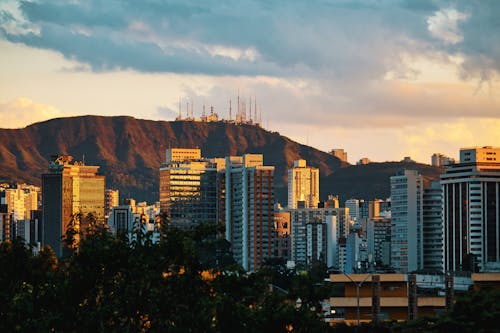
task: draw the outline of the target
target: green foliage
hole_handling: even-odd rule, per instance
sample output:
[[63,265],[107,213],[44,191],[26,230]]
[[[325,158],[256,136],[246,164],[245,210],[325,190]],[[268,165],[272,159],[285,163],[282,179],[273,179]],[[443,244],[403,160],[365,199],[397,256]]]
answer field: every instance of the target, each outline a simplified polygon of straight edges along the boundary
[[[228,243],[216,237],[218,230],[211,226],[200,226],[190,231],[164,227],[161,242],[154,244],[140,222],[135,225],[135,233],[130,240],[124,235],[113,236],[105,226],[88,222],[85,236],[79,239],[78,250],[58,261],[50,247],[44,247],[37,256],[20,240],[0,244],[0,265],[5,268],[0,273],[0,331],[28,331],[115,332],[283,332],[291,330],[302,332],[324,331],[326,325],[312,312],[297,308],[289,298],[269,290],[268,283],[271,279],[262,274],[247,274],[232,261]],[[77,225],[85,217],[75,216],[73,225]]]
[[43,247],[37,256],[20,239],[0,244],[0,332],[22,331],[31,332],[59,331],[64,332],[349,332],[481,332],[496,332],[496,319],[500,317],[500,292],[496,290],[473,292],[458,300],[452,311],[436,319],[421,319],[405,323],[384,323],[376,327],[366,324],[359,327],[340,325],[332,328],[324,324],[320,302],[328,297],[331,291],[323,281],[325,269],[318,264],[307,271],[288,270],[283,261],[270,261],[257,273],[247,274],[230,259],[229,244],[216,237],[218,231],[211,226],[201,226],[192,230],[165,228],[160,242],[155,244],[138,222],[135,235],[130,239],[124,235],[113,236],[104,225],[95,224],[79,242],[78,250],[58,261],[50,247]]

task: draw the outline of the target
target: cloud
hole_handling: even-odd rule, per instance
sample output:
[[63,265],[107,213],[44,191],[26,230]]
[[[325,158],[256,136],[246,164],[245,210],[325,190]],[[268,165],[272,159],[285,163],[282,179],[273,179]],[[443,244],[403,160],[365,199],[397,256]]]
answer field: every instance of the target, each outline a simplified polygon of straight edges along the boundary
[[35,102],[27,98],[20,97],[11,101],[3,103],[0,103],[0,123],[2,124],[2,128],[21,128],[33,123],[50,119],[63,116],[62,112],[52,106]]
[[477,77],[489,78],[500,70],[498,38],[500,28],[496,22],[500,8],[498,1],[447,1],[440,7],[440,2],[407,0],[398,2],[388,1],[339,1],[331,2],[315,1],[303,2],[246,0],[231,4],[214,0],[200,1],[133,1],[105,2],[94,0],[78,2],[40,0],[36,2],[20,1],[18,5],[1,8],[0,34],[10,41],[59,52],[67,58],[88,65],[94,72],[130,69],[145,72],[221,75],[260,75],[284,77],[312,77],[333,80],[363,81],[383,77],[386,72],[399,66],[401,53],[428,53],[443,52],[464,54],[463,78]]
[[404,144],[412,155],[421,158],[427,154],[430,159],[430,152],[440,152],[458,159],[459,149],[468,146],[496,146],[500,141],[500,119],[496,118],[479,118],[477,119],[463,118],[457,119],[449,119],[436,123],[423,126],[414,126],[406,129],[404,133],[400,133],[400,137],[404,140]]
[[457,11],[456,9],[451,8],[449,9],[443,9],[438,11],[432,16],[427,19],[428,29],[431,34],[435,37],[442,40],[446,43],[451,44],[456,44],[463,40],[463,36],[459,33],[458,25],[460,22],[465,21],[469,18],[468,14]]

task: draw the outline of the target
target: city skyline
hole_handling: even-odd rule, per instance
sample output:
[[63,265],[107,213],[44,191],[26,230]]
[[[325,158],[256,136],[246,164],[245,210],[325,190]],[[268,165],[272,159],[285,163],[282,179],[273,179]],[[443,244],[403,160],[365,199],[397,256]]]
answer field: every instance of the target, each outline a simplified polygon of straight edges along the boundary
[[493,1],[431,1],[371,2],[349,1],[294,3],[244,1],[230,5],[220,2],[127,2],[98,4],[94,2],[28,2],[7,1],[0,3],[0,76],[0,120],[2,128],[24,127],[30,123],[56,117],[90,114],[109,115],[131,115],[141,119],[174,120],[178,113],[178,103],[194,102],[195,115],[201,115],[202,105],[213,106],[222,118],[227,119],[230,98],[235,106],[238,93],[246,100],[256,97],[266,130],[277,131],[299,142],[327,151],[336,148],[344,148],[352,165],[363,156],[375,161],[398,160],[410,155],[416,161],[430,163],[431,154],[438,152],[456,158],[460,147],[494,145],[500,143],[500,109],[498,29],[494,22],[500,11],[499,4]]

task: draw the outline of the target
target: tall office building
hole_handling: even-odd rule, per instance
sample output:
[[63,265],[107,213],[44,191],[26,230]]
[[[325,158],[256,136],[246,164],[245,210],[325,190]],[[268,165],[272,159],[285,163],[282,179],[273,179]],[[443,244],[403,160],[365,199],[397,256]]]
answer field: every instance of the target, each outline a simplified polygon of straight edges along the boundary
[[298,202],[303,202],[305,208],[317,208],[319,201],[319,169],[311,167],[308,167],[305,160],[295,160],[293,168],[288,170],[288,209],[294,209],[298,207]]
[[487,146],[479,148],[461,148],[460,153],[460,163],[449,166],[441,176],[441,184],[444,197],[443,207],[444,221],[444,264],[446,271],[465,270],[471,270],[477,265],[481,271],[500,271],[500,148]]
[[223,163],[223,159],[211,159],[201,158],[201,149],[194,149],[174,148],[166,150],[166,161],[160,166],[160,209],[162,213],[166,215],[169,222],[172,226],[185,228],[202,223],[216,223],[218,219],[219,206],[220,202],[217,199],[218,189],[217,174],[220,169],[224,167]]
[[402,170],[395,176],[390,177],[391,189],[391,210],[392,214],[391,229],[391,265],[396,271],[405,273],[417,270],[423,268],[423,219],[422,215],[423,185],[422,177],[417,171],[411,170]]
[[274,223],[274,189],[273,185],[274,173],[274,166],[263,166],[263,156],[258,154],[246,154],[241,157],[237,156],[226,157],[225,182],[225,196],[226,238],[232,245],[233,257],[247,271],[257,271],[266,259],[273,257]]
[[423,265],[424,269],[429,270],[443,272],[444,268],[443,255],[443,237],[442,194],[440,183],[437,180],[436,182],[432,182],[430,188],[424,188],[423,197],[423,207],[422,211],[423,219]]
[[[81,162],[74,162],[72,157],[68,155],[53,156],[49,164],[49,172],[42,175],[42,208],[43,212],[42,221],[42,241],[43,245],[50,245],[58,256],[63,256],[63,250],[62,237],[66,235],[66,232],[73,215],[79,213],[86,217],[90,212],[96,217],[98,222],[104,223],[105,181],[105,177],[98,174],[99,166],[89,166],[85,165]],[[74,225],[80,234],[84,233],[88,226],[83,218],[80,225]]]

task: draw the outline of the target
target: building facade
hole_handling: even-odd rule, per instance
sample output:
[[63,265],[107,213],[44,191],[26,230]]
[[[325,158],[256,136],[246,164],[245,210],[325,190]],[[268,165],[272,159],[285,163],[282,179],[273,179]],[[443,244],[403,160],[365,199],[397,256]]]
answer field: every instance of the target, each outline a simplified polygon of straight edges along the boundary
[[263,166],[263,156],[258,154],[245,154],[247,155],[226,157],[225,167],[225,226],[226,238],[232,245],[234,259],[247,271],[255,271],[260,268],[266,259],[273,257],[274,224],[274,166]]
[[175,148],[166,150],[166,160],[160,168],[160,211],[166,218],[169,224],[176,227],[187,228],[202,223],[216,223],[218,220],[219,207],[217,206],[221,203],[217,200],[218,188],[218,160],[201,158],[201,149],[186,149]]
[[460,163],[448,167],[441,176],[441,183],[443,194],[444,241],[444,267],[446,271],[466,270],[473,271],[500,271],[500,148],[488,147],[477,148],[464,148],[460,150]]
[[338,158],[342,161],[344,162],[348,162],[348,156],[347,152],[343,149],[335,148],[337,149],[332,149],[330,153],[331,154]]
[[441,167],[447,166],[455,163],[455,159],[452,158],[440,153],[434,153],[431,157],[431,164],[432,166]]
[[[291,258],[297,265],[311,265],[314,260],[320,260],[331,266],[337,265],[336,256],[335,254],[338,250],[338,239],[342,237],[347,237],[349,230],[349,220],[346,208],[301,208],[290,210],[291,236]],[[321,250],[317,250],[319,245],[322,246]]]
[[390,177],[391,187],[391,212],[392,216],[391,225],[391,265],[397,272],[408,273],[423,268],[423,218],[422,214],[423,188],[423,181],[422,177],[417,171],[411,170],[402,170],[395,176]]
[[423,269],[431,271],[440,272],[444,272],[443,241],[443,222],[442,209],[443,197],[440,183],[438,182],[432,182],[430,188],[424,188],[423,197],[423,207],[422,211],[423,219]]
[[319,201],[319,169],[311,167],[308,167],[305,160],[296,160],[293,167],[288,170],[288,209],[294,209],[298,207],[298,202],[303,202],[304,208],[317,208]]
[[78,235],[86,233],[88,219],[73,219],[76,213],[84,217],[91,213],[99,223],[104,223],[105,189],[105,177],[98,174],[99,166],[87,166],[80,162],[74,162],[72,157],[68,155],[53,156],[49,164],[49,172],[42,175],[42,244],[51,246],[58,257],[63,256],[63,246],[62,239],[65,235],[71,223],[75,223],[74,227]]
[[119,190],[115,189],[106,189],[105,192],[105,212],[106,216],[110,216],[113,207],[115,207],[119,205]]

